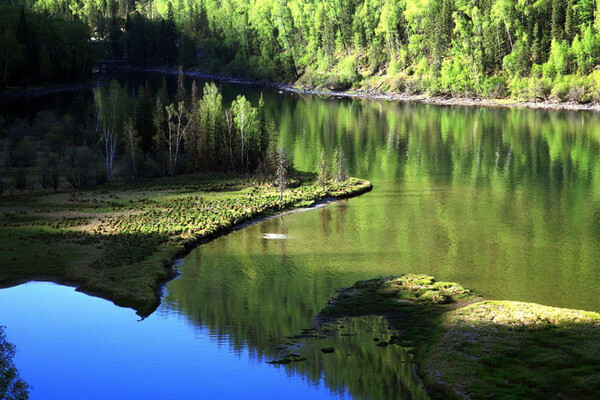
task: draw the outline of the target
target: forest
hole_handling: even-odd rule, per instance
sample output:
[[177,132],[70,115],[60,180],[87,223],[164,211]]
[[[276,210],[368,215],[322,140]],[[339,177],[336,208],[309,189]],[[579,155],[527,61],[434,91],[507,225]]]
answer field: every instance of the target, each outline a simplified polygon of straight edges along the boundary
[[[76,188],[84,188],[105,183],[117,175],[120,180],[133,181],[150,179],[162,176],[173,176],[181,173],[212,172],[243,173],[254,172],[265,178],[276,175],[280,156],[277,144],[277,132],[275,124],[266,122],[262,97],[254,106],[241,94],[228,105],[224,103],[220,89],[213,83],[206,83],[200,91],[195,81],[191,87],[191,93],[187,92],[183,73],[180,68],[176,93],[170,94],[165,79],[154,97],[147,82],[139,87],[136,94],[130,94],[116,80],[93,90],[93,109],[76,119],[67,114],[60,116],[48,111],[38,113],[35,118],[4,121],[0,116],[0,165],[9,176],[9,180],[0,180],[0,193],[36,190],[56,190],[65,185]],[[292,169],[293,160],[286,160],[286,168]]]
[[26,86],[47,83],[80,82],[90,77],[94,53],[88,26],[76,18],[71,17],[63,18],[51,16],[46,13],[39,13],[27,11],[23,8],[8,6],[0,4],[0,92],[10,86]]
[[136,65],[161,64],[196,66],[207,72],[246,76],[280,82],[298,82],[307,86],[341,90],[355,88],[438,95],[502,97],[585,102],[597,100],[600,96],[600,73],[596,71],[600,41],[600,5],[594,0],[331,0],[90,0],[13,0],[5,2],[26,7],[30,11],[58,18],[85,22],[96,40],[102,43],[105,56],[122,57]]

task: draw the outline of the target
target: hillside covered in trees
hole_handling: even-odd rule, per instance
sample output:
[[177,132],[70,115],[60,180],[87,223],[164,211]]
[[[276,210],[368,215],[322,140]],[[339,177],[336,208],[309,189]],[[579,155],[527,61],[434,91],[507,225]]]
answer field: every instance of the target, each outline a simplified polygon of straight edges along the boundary
[[105,44],[105,53],[113,57],[124,57],[132,64],[178,64],[201,67],[204,71],[248,76],[275,81],[295,82],[334,89],[375,88],[401,92],[496,97],[537,98],[585,102],[600,99],[600,73],[595,71],[600,43],[600,4],[594,0],[231,0],[13,0],[7,2],[25,6],[30,10],[64,18],[85,21],[95,37]]
[[90,40],[90,30],[83,22],[72,16],[64,18],[49,15],[45,13],[30,12],[21,7],[9,6],[0,4],[0,91],[10,85],[32,85],[51,82],[80,82],[90,77],[93,58],[93,52]]

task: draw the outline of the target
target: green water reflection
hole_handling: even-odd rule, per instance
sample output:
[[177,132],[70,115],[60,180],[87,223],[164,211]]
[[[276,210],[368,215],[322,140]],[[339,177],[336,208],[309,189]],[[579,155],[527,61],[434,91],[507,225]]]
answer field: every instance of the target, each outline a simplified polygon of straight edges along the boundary
[[[491,298],[530,301],[549,305],[600,311],[598,292],[600,288],[600,166],[599,159],[600,119],[595,114],[517,110],[453,108],[369,101],[327,99],[266,92],[269,115],[279,124],[281,144],[291,152],[298,169],[314,170],[322,147],[330,156],[338,145],[343,147],[353,175],[371,180],[376,187],[371,193],[319,209],[271,219],[239,231],[198,248],[185,259],[182,276],[169,284],[164,306],[180,311],[190,320],[228,337],[236,348],[249,347],[258,357],[275,355],[274,346],[290,342],[287,338],[314,324],[314,318],[334,293],[334,289],[372,276],[422,272],[446,280],[457,281]],[[318,381],[321,376],[333,390],[344,387],[356,398],[389,398],[390,392],[402,397],[421,396],[399,356],[374,347],[369,340],[353,342],[351,354],[361,353],[360,363],[340,352],[329,358],[315,350],[307,363],[284,367]],[[263,240],[263,233],[283,233],[290,237],[286,240]]]
[[[299,96],[252,86],[221,84],[226,102],[242,93],[256,104],[262,91],[269,118],[280,128],[280,142],[293,157],[298,170],[315,170],[322,148],[331,157],[336,147],[344,148],[352,175],[371,180],[376,188],[359,198],[337,202],[323,208],[264,221],[199,247],[184,260],[181,277],[169,283],[162,310],[179,314],[231,345],[235,353],[247,348],[257,359],[267,361],[277,356],[277,346],[291,343],[289,337],[315,325],[315,317],[334,293],[335,288],[352,285],[356,280],[405,273],[425,273],[475,289],[489,298],[527,301],[556,306],[600,311],[600,116],[596,114],[524,110],[439,107],[414,104]],[[348,392],[358,399],[419,398],[423,396],[401,349],[374,347],[371,329],[386,330],[385,321],[353,321],[353,336],[339,336],[305,344],[308,361],[280,367],[314,382],[321,380],[336,392]],[[89,93],[24,104],[14,102],[1,107],[4,114],[32,117],[40,108],[79,116],[73,110],[93,104]],[[147,79],[155,92],[160,87],[162,75],[132,75],[119,78],[130,94]],[[288,234],[287,240],[263,240],[264,233]],[[324,356],[319,348],[332,344],[338,351]],[[171,89],[175,89],[175,78],[169,77]]]

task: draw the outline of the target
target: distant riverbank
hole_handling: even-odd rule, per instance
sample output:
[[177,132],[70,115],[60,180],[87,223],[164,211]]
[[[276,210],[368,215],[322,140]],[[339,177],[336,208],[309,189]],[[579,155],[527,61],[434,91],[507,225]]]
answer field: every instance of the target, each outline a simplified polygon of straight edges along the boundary
[[0,93],[0,100],[5,99],[9,100],[11,99],[15,99],[38,98],[58,93],[92,89],[100,84],[98,81],[92,81],[76,84],[71,83],[69,84],[54,84],[32,87],[18,87],[10,88]]
[[[561,102],[548,100],[532,101],[519,100],[507,98],[497,99],[442,96],[433,96],[425,94],[411,94],[373,90],[354,90],[340,91],[294,84],[281,83],[217,74],[210,74],[194,69],[184,70],[184,75],[205,79],[248,85],[256,85],[268,87],[283,91],[299,94],[306,94],[331,97],[366,99],[388,101],[409,102],[456,107],[518,108],[524,108],[544,110],[585,111],[600,112],[600,104],[594,103]],[[0,93],[0,99],[16,99],[41,97],[57,93],[91,89],[102,83],[95,81],[91,81],[86,83],[76,84],[52,85],[27,88],[12,88]],[[123,72],[129,71],[158,73],[174,75],[178,73],[178,69],[166,68],[141,68],[128,66],[118,69]]]
[[[184,75],[207,79],[249,85],[258,85],[298,94],[305,94],[344,98],[351,98],[406,102],[410,102],[446,106],[504,108],[525,108],[545,110],[588,111],[596,112],[600,111],[600,104],[592,103],[561,102],[545,100],[535,101],[528,101],[512,99],[495,99],[460,97],[434,96],[423,94],[411,94],[371,90],[356,90],[338,91],[325,88],[310,87],[296,84],[277,83],[261,80],[206,73],[199,70],[184,70]],[[167,74],[178,74],[178,69],[160,68],[143,68],[125,67],[123,71],[151,72]]]

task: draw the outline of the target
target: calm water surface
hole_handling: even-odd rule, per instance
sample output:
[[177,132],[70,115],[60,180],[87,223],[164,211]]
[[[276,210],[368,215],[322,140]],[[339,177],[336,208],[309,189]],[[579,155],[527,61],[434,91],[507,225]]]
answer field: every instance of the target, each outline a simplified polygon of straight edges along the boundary
[[[412,366],[401,348],[376,348],[372,339],[388,331],[384,320],[347,320],[337,334],[299,348],[309,359],[290,367],[265,364],[277,355],[276,347],[290,343],[290,337],[314,325],[314,318],[339,287],[376,276],[409,273],[426,273],[473,288],[489,298],[529,301],[543,304],[600,311],[600,117],[594,114],[538,111],[440,107],[386,102],[333,99],[286,94],[243,85],[222,85],[227,100],[242,92],[254,102],[263,91],[269,114],[280,129],[280,142],[293,156],[297,168],[314,171],[322,148],[330,156],[338,145],[344,148],[352,175],[372,180],[375,190],[358,198],[332,203],[326,207],[270,219],[245,228],[200,247],[183,260],[180,277],[168,284],[164,302],[156,313],[140,322],[133,312],[57,285],[38,282],[0,291],[0,324],[7,326],[7,336],[18,348],[16,360],[22,376],[31,384],[33,399],[63,398],[422,398],[423,394],[412,374]],[[5,115],[31,116],[43,108],[67,113],[90,96],[81,94],[56,96],[42,101],[0,105]],[[284,234],[289,239],[271,240],[262,238],[265,233]],[[338,349],[333,355],[323,355],[319,348],[331,345]],[[122,78],[134,88],[144,77]],[[155,86],[160,80],[149,76]]]

